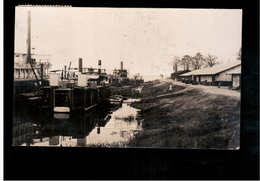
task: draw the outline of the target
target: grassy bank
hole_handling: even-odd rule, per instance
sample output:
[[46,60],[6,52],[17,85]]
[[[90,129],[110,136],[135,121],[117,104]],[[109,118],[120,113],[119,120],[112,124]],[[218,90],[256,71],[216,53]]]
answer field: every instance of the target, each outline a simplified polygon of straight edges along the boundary
[[227,148],[232,138],[235,129],[239,127],[240,123],[240,99],[235,97],[206,93],[196,88],[186,88],[185,85],[173,85],[172,91],[169,90],[169,86],[172,82],[156,81],[144,83],[144,89],[142,93],[142,101],[138,102],[132,103],[133,107],[141,109],[138,119],[143,119],[142,128],[144,129],[138,133],[133,140],[130,141],[129,146],[140,147],[163,147],[186,148]]

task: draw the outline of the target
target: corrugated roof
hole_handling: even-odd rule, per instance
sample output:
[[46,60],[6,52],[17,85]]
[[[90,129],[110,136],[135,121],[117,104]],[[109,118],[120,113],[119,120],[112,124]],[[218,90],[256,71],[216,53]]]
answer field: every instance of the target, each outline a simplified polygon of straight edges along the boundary
[[218,73],[222,72],[236,66],[241,65],[241,61],[234,61],[229,63],[217,65],[209,68],[201,69],[192,71],[181,75],[181,76],[185,76],[200,75],[214,75]]

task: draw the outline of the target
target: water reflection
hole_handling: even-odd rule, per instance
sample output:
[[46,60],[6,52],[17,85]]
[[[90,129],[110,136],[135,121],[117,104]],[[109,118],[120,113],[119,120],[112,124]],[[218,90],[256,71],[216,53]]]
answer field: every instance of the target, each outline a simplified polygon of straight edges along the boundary
[[87,144],[93,145],[104,144],[110,145],[113,146],[113,144],[121,144],[127,141],[134,136],[135,132],[136,132],[141,129],[141,122],[136,120],[137,110],[134,108],[130,107],[127,103],[123,103],[121,107],[116,111],[112,112],[110,121],[103,127],[96,127],[87,137]]
[[25,107],[24,103],[16,104],[14,108],[13,133],[13,146],[52,146],[73,147],[78,146],[82,147],[89,146],[121,146],[131,139],[137,131],[141,130],[141,120],[137,119],[137,109],[130,107],[130,102],[138,100],[136,99],[127,99],[120,106],[112,107],[105,105],[101,105],[94,109],[89,110],[86,112],[77,112],[71,115],[69,119],[55,119],[52,112],[48,110],[41,110],[37,108],[37,101],[27,102]]

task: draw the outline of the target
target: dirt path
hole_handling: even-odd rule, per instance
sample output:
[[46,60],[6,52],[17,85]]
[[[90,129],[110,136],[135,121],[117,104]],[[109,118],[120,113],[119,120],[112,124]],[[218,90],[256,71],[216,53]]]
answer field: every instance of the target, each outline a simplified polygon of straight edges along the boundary
[[218,88],[217,86],[212,86],[196,85],[187,84],[180,82],[174,81],[170,79],[166,79],[161,81],[163,82],[161,83],[166,82],[172,82],[173,85],[177,85],[184,86],[189,90],[194,89],[199,89],[205,92],[206,93],[210,93],[222,95],[235,97],[240,99],[240,92],[235,90],[231,90],[227,87],[221,86],[223,87]]

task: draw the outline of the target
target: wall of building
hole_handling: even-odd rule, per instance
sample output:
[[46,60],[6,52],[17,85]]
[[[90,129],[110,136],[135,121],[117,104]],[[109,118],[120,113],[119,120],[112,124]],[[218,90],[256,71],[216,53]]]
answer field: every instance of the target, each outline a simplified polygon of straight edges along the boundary
[[228,71],[236,69],[239,67],[241,68],[241,65],[234,67],[218,74],[216,74],[215,79],[215,81],[230,81],[231,83],[232,79],[232,75],[230,74],[226,74]]
[[226,75],[226,71],[225,71],[221,73],[220,73],[215,76],[215,81],[232,81],[232,76],[230,75]]
[[201,75],[201,82],[205,82],[205,80],[208,82],[212,82],[212,75]]

